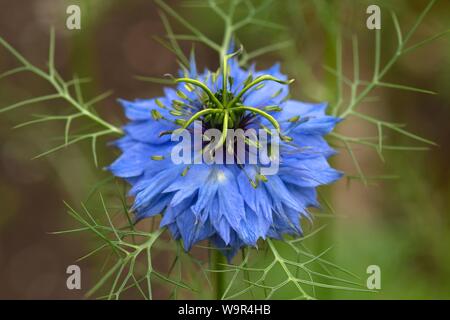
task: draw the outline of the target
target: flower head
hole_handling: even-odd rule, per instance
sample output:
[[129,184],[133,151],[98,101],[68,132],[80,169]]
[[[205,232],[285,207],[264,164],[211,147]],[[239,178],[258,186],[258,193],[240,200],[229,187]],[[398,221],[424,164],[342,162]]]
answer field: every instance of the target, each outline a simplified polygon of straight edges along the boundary
[[[126,135],[115,144],[123,153],[109,168],[115,176],[126,179],[131,185],[130,195],[134,197],[133,209],[137,220],[162,214],[161,227],[167,227],[175,239],[182,239],[184,247],[187,251],[199,241],[209,239],[230,258],[243,246],[255,246],[258,239],[267,237],[280,238],[286,234],[302,236],[300,218],[309,217],[308,208],[318,206],[316,191],[317,186],[332,183],[342,175],[328,165],[327,158],[335,153],[322,137],[332,130],[339,119],[325,114],[326,103],[307,103],[289,99],[289,81],[280,71],[280,65],[258,72],[254,66],[243,70],[232,54],[225,58],[218,72],[205,71],[200,74],[192,57],[189,69],[180,71],[179,78],[174,79],[177,88],[164,88],[164,96],[153,99],[129,101],[121,100],[126,115],[130,122],[124,128]],[[212,128],[220,130],[221,135],[209,149],[212,154],[223,148],[224,153],[237,152],[229,149],[230,143],[226,141],[228,131],[234,129],[272,129],[268,139],[270,145],[275,143],[275,136],[280,139],[278,154],[260,153],[256,163],[214,163],[176,164],[172,161],[171,153],[177,142],[171,140],[171,134],[183,128],[193,133],[194,121],[202,121],[201,134]],[[262,161],[264,157],[279,161],[278,173],[267,176],[261,173],[265,166]],[[208,144],[203,141],[201,153],[208,149]],[[242,137],[248,147],[245,151],[250,152],[249,141]]]

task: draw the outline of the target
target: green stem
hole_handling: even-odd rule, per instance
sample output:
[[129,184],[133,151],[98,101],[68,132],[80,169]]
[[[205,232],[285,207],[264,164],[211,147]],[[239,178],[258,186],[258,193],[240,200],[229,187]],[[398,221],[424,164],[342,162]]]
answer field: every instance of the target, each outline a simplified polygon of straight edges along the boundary
[[213,269],[219,271],[219,272],[215,272],[215,297],[213,297],[217,300],[222,300],[224,292],[225,292],[226,284],[225,274],[224,272],[220,272],[223,268],[223,264],[225,263],[225,260],[223,255],[219,250],[215,249],[211,249],[212,251],[212,261]]
[[230,47],[230,44],[233,31],[232,25],[233,23],[233,16],[231,15],[228,17],[224,17],[225,25],[224,30],[225,28],[220,54],[220,58],[223,75],[223,105],[227,105],[227,88],[228,66],[228,60],[235,54],[227,54]]
[[[225,276],[227,275],[223,272],[220,272],[223,268],[223,263],[225,263],[224,256],[219,250],[215,249],[209,249],[212,250],[212,261],[213,269],[219,271],[219,272],[215,272],[215,300],[222,300],[224,294],[226,289],[226,281]],[[223,90],[224,104],[227,105],[227,81],[226,77],[227,69],[227,52],[230,44],[233,31],[232,24],[232,19],[233,13],[232,13],[228,19],[225,19],[225,31],[223,40],[220,52],[220,60],[222,64],[223,76]],[[219,144],[221,146],[225,140],[228,127],[228,122],[229,114],[226,110],[225,113],[222,134]]]

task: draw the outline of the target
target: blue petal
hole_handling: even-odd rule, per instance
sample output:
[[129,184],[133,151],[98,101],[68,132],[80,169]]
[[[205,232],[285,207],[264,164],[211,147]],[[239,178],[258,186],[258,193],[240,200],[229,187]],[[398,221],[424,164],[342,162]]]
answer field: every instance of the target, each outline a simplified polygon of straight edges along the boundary
[[293,100],[288,100],[282,107],[283,110],[277,114],[277,120],[280,121],[287,121],[287,120],[300,115],[301,118],[306,117],[320,118],[326,116],[325,111],[327,107],[327,103],[310,103]]
[[147,120],[151,118],[151,109],[159,108],[158,107],[154,99],[144,100],[137,100],[133,102],[121,99],[118,100],[122,105],[124,107],[125,113],[128,119],[133,120]]
[[152,203],[145,207],[137,209],[137,213],[135,217],[136,221],[138,221],[142,219],[154,216],[162,213],[166,206],[170,203],[171,197],[170,195],[159,195],[157,198],[152,201]]
[[339,118],[328,116],[317,118],[311,118],[303,122],[297,126],[294,130],[294,132],[299,134],[314,135],[325,135],[332,131],[336,124],[341,121]]
[[239,232],[241,219],[245,219],[245,213],[244,202],[239,190],[235,177],[231,171],[224,167],[220,169],[217,169],[215,173],[216,175],[217,183],[219,184],[217,197],[219,202],[219,211],[221,216],[224,216],[232,228],[237,232]]
[[123,153],[114,163],[110,165],[108,169],[112,171],[115,176],[124,178],[135,177],[140,175],[144,172],[145,168],[150,161],[150,157],[155,150],[152,146],[145,144],[140,143],[136,143]]
[[218,234],[221,238],[227,245],[230,243],[231,237],[231,230],[230,225],[227,220],[225,216],[222,215],[219,209],[218,199],[216,198],[211,204],[210,209],[209,207],[208,211],[210,215],[210,220],[212,225]]
[[171,205],[176,205],[187,197],[191,197],[202,185],[204,185],[211,171],[210,167],[203,165],[193,165],[189,170],[186,175],[180,175],[176,180],[172,182],[170,186],[164,190],[165,193],[170,192],[176,192],[172,200]]
[[336,151],[330,147],[326,141],[322,136],[314,135],[310,135],[298,134],[294,132],[288,134],[294,139],[292,145],[281,144],[280,149],[282,157],[287,158],[297,158],[295,159],[314,158],[321,156],[328,157],[336,154]]
[[330,167],[325,158],[321,157],[299,161],[290,159],[285,160],[283,164],[280,167],[278,176],[279,175],[282,180],[302,187],[316,187],[322,185],[331,183],[341,178],[342,177],[342,173]]
[[185,250],[190,250],[193,244],[206,238],[210,236],[214,232],[209,224],[202,224],[200,221],[196,220],[195,216],[191,210],[187,210],[178,216],[177,221],[177,225],[182,238]]
[[[267,80],[267,81],[262,82],[263,86],[259,89],[254,88],[245,96],[243,101],[244,105],[256,107],[261,107],[273,105],[279,105],[284,98],[288,95],[289,91],[288,85],[282,84]],[[278,63],[270,69],[256,73],[254,78],[267,74],[271,75],[282,80],[287,80],[287,76],[279,72],[280,67]]]
[[161,221],[160,226],[161,227],[167,226],[176,222],[177,217],[185,211],[188,210],[192,203],[192,198],[188,198],[184,200],[181,203],[176,206],[169,206],[165,212]]
[[296,210],[301,211],[303,208],[296,200],[292,195],[283,182],[278,176],[270,176],[267,182],[264,184],[272,198],[275,205],[280,208],[282,204]]
[[170,135],[160,135],[165,131],[169,131],[175,129],[175,125],[169,122],[162,119],[157,121],[152,119],[145,121],[138,121],[132,122],[124,127],[125,132],[131,137],[136,140],[142,142],[154,144],[161,144],[170,141]]
[[183,168],[180,166],[173,166],[173,167],[162,171],[150,178],[143,179],[134,185],[132,189],[130,190],[130,194],[134,194],[136,195],[134,204],[132,208],[135,209],[139,207],[146,206],[170,184],[177,176],[181,174]]

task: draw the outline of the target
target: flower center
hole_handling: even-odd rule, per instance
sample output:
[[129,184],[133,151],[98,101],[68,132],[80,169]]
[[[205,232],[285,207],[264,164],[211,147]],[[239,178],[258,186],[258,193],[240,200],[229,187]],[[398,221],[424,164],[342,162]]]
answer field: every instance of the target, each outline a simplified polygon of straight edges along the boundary
[[[292,138],[282,135],[280,126],[277,120],[267,112],[281,110],[280,106],[267,106],[262,108],[258,108],[249,106],[244,106],[242,102],[244,95],[250,91],[262,86],[264,82],[271,81],[287,85],[293,82],[293,80],[287,81],[282,80],[269,75],[263,75],[254,79],[250,77],[241,91],[235,95],[230,92],[224,82],[223,89],[213,94],[207,85],[196,79],[186,78],[181,78],[175,79],[175,83],[183,83],[191,88],[193,86],[201,89],[208,98],[204,103],[203,109],[194,114],[187,120],[178,119],[174,122],[180,125],[182,129],[186,129],[195,121],[199,119],[206,123],[210,128],[221,129],[221,137],[216,144],[219,149],[224,143],[227,136],[228,129],[233,128],[241,128],[244,124],[248,124],[249,120],[257,116],[261,116],[268,120],[275,129],[280,138],[284,141],[291,141]],[[223,71],[223,79],[228,79],[227,59],[231,57],[228,55],[224,62]],[[180,116],[184,115],[176,110],[170,113],[176,116]],[[179,96],[184,98],[184,94],[179,91]],[[247,114],[251,118],[245,118]]]
[[[227,128],[232,129],[246,129],[249,120],[254,118],[254,115],[245,114],[245,110],[234,110],[232,107],[228,109],[229,118],[228,119]],[[225,118],[224,113],[210,113],[201,118],[205,130],[210,129],[217,129],[222,130],[224,125]],[[214,95],[215,98],[223,104],[226,101],[232,101],[236,98],[231,92],[227,91],[226,93],[226,100],[225,98],[223,90],[218,90]],[[215,102],[208,99],[204,106],[204,109],[213,109],[218,107]],[[237,99],[234,105],[242,105],[242,99]]]

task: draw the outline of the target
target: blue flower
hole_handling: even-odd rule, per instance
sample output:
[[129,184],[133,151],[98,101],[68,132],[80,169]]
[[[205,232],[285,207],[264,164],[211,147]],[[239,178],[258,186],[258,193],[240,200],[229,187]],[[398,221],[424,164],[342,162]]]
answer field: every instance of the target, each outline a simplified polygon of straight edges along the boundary
[[[186,251],[201,240],[209,239],[231,259],[239,248],[246,246],[256,246],[257,241],[268,237],[280,239],[285,235],[302,236],[300,218],[310,218],[308,207],[318,207],[316,188],[321,185],[332,183],[341,177],[341,173],[330,167],[326,159],[335,153],[322,136],[333,130],[339,119],[325,114],[327,105],[323,103],[307,103],[289,99],[289,90],[287,77],[281,73],[278,64],[267,70],[257,71],[254,66],[244,70],[233,57],[225,61],[222,72],[205,71],[200,74],[192,57],[189,69],[180,71],[176,88],[164,88],[164,95],[158,98],[130,101],[120,100],[129,122],[124,128],[125,136],[115,143],[123,153],[109,168],[115,176],[125,179],[131,185],[130,196],[134,197],[133,209],[137,220],[162,214],[161,227],[167,227],[175,239],[182,239]],[[229,128],[258,128],[272,126],[280,132],[279,170],[277,174],[267,176],[261,175],[259,164],[174,164],[169,154],[177,142],[171,141],[170,134],[181,127],[191,130],[193,119],[202,120],[205,127],[222,129],[222,133]],[[228,81],[224,87],[223,73]]]

